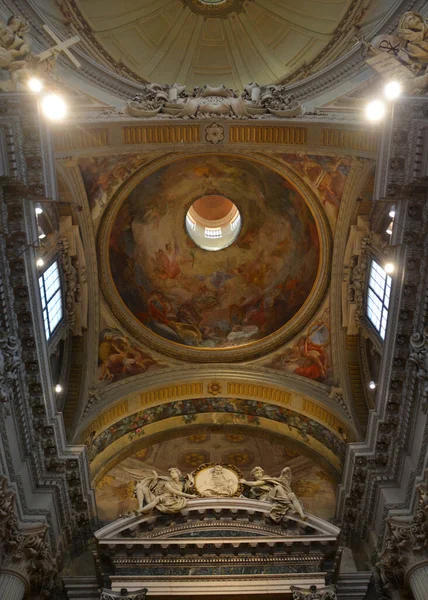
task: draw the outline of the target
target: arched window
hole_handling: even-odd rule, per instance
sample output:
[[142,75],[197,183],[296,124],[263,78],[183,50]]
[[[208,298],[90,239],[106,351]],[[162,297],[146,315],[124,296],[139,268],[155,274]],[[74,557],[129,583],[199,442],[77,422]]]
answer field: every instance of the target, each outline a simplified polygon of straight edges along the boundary
[[380,265],[376,261],[372,259],[371,264],[368,286],[366,312],[368,319],[383,340],[385,337],[390,297],[392,279]]
[[63,318],[63,303],[60,274],[59,270],[58,261],[54,261],[39,277],[39,283],[45,332],[47,341],[51,337]]

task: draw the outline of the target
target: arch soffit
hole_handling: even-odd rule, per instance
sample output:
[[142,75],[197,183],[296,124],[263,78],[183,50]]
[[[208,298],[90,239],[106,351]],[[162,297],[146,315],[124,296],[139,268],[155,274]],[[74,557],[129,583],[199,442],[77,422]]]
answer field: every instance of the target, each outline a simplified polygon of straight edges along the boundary
[[185,430],[189,435],[195,427],[220,427],[235,426],[239,424],[240,428],[260,431],[281,436],[286,440],[290,439],[298,442],[306,446],[314,453],[326,461],[340,477],[343,467],[346,448],[346,444],[341,440],[330,434],[330,447],[328,447],[318,439],[322,433],[316,437],[308,433],[303,434],[297,429],[286,423],[281,423],[265,417],[245,421],[236,418],[236,413],[194,413],[191,423],[185,423],[182,415],[171,417],[147,424],[131,440],[127,434],[117,438],[95,455],[90,463],[90,470],[92,485],[96,486],[101,479],[112,469],[125,459],[143,448],[151,445],[168,433]]
[[191,365],[174,365],[174,368],[140,375],[108,386],[103,390],[97,403],[81,422],[75,436],[75,442],[83,442],[93,430],[98,434],[128,416],[144,409],[180,399],[206,398],[219,396],[226,397],[237,397],[280,406],[285,406],[320,423],[342,438],[343,434],[350,441],[356,441],[359,436],[354,425],[331,395],[327,387],[313,381],[294,375],[275,372],[267,368],[251,366],[212,365],[198,366],[196,378],[195,367]]

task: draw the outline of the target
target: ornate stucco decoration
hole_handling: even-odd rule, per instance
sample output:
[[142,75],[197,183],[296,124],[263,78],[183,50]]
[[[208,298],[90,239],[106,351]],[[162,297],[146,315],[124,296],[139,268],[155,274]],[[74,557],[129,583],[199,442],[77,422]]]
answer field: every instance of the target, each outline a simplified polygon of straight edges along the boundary
[[428,80],[427,66],[428,58],[428,24],[424,16],[418,13],[409,11],[402,15],[396,30],[392,35],[382,34],[375,37],[369,49],[376,55],[366,61],[384,77],[394,77],[402,82],[407,90],[411,92],[428,88]]
[[351,226],[345,254],[342,289],[342,302],[343,326],[347,327],[347,335],[356,335],[360,330],[364,314],[364,302],[366,291],[367,271],[370,264],[371,257],[381,256],[385,258],[391,255],[392,250],[385,246],[379,235],[370,231],[370,224],[368,218],[358,217],[356,225]]
[[4,330],[0,329],[0,403],[4,403],[9,401],[12,391],[13,382],[16,380],[17,374],[16,370],[20,362],[19,353],[18,353],[20,346],[19,341],[13,336],[8,335]]
[[234,465],[215,463],[210,463],[202,465],[190,473],[183,476],[180,470],[174,467],[169,469],[169,476],[161,476],[154,470],[127,470],[131,475],[136,477],[135,492],[139,506],[137,514],[146,514],[156,510],[162,513],[170,514],[179,513],[187,508],[189,500],[200,498],[227,498],[240,497],[245,489],[245,495],[251,499],[267,501],[271,504],[269,515],[273,521],[279,523],[289,513],[294,513],[302,519],[306,518],[301,503],[291,489],[291,469],[285,466],[279,477],[272,477],[266,474],[261,467],[255,467],[251,472],[252,480],[244,480],[240,471]]
[[66,287],[65,302],[67,313],[67,321],[69,329],[76,335],[81,336],[87,327],[88,311],[88,291],[86,275],[86,261],[78,226],[72,224],[72,217],[65,217],[61,219],[59,237],[57,244],[57,250],[63,271]]
[[336,586],[330,585],[326,587],[320,588],[314,585],[307,589],[301,587],[293,586],[290,588],[293,594],[293,600],[337,600],[336,591]]
[[24,528],[18,518],[15,506],[15,493],[8,488],[6,479],[2,477],[0,481],[0,565],[2,570],[18,574],[27,582],[32,593],[36,595],[41,592],[48,594],[54,588],[54,578],[58,571],[57,561],[51,550],[47,533],[47,526],[30,527]]
[[129,600],[145,600],[148,590],[147,588],[144,588],[130,592],[126,588],[122,588],[119,592],[111,591],[113,590],[103,589],[101,591],[100,600],[117,600],[121,598]]
[[224,128],[221,124],[214,123],[208,127],[205,132],[205,137],[206,141],[212,144],[216,145],[224,140],[225,135],[224,134]]
[[413,518],[388,518],[388,533],[384,545],[384,549],[380,555],[376,566],[379,571],[381,582],[385,590],[389,592],[397,587],[404,587],[407,579],[407,572],[416,564],[428,560],[428,468],[424,475],[424,481],[416,486],[417,494],[417,502]]
[[162,85],[155,83],[151,83],[144,86],[142,91],[127,103],[125,110],[130,116],[141,118],[222,118],[230,119],[243,118],[291,118],[303,114],[303,108],[299,101],[287,92],[285,86],[277,85],[268,85],[260,86],[256,83],[251,83],[246,86],[244,91],[240,94],[224,86],[212,87],[207,85],[189,90],[183,85],[176,83],[172,85]]
[[189,7],[192,12],[208,17],[217,17],[224,18],[233,13],[238,13],[243,11],[245,0],[182,0],[183,3]]
[[428,327],[425,327],[422,333],[414,333],[410,339],[410,345],[412,350],[409,356],[409,362],[418,368],[417,376],[420,381],[423,401],[422,409],[424,413],[427,413],[428,407]]
[[55,64],[59,52],[65,52],[78,68],[81,64],[73,57],[67,48],[81,39],[77,36],[63,42],[56,36],[47,25],[42,26],[55,42],[54,46],[36,55],[31,50],[28,32],[30,27],[27,21],[20,16],[13,15],[5,23],[0,19],[0,76],[2,71],[8,75],[10,79],[4,80],[0,77],[0,91],[14,91],[32,75],[36,74],[41,75],[49,74]]

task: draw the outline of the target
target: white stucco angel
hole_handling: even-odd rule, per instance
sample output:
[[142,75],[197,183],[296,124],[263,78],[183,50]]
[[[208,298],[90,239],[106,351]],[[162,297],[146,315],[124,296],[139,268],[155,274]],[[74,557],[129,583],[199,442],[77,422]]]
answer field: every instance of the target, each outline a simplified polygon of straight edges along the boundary
[[256,480],[250,481],[242,479],[241,483],[252,488],[249,496],[274,503],[269,516],[275,521],[280,521],[287,512],[297,512],[303,520],[305,517],[301,503],[291,489],[291,468],[285,467],[278,478],[274,478],[266,475],[261,467],[255,467],[250,473]]
[[163,513],[175,513],[179,512],[187,506],[187,499],[196,498],[195,494],[188,493],[188,490],[192,489],[192,477],[188,475],[183,477],[179,469],[175,468],[169,468],[169,476],[161,476],[154,470],[137,471],[126,469],[130,474],[137,477],[135,488],[139,508],[138,513],[148,513],[155,509]]

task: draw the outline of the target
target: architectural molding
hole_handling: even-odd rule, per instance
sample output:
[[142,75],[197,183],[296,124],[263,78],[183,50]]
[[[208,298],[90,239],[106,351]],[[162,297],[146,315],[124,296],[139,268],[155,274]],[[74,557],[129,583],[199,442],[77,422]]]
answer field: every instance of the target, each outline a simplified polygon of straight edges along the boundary
[[[16,529],[21,530],[23,538],[12,542],[8,553],[14,551],[35,557],[29,579],[35,582],[50,570],[53,574],[57,550],[71,540],[76,531],[87,529],[95,511],[94,497],[89,482],[89,477],[84,448],[67,445],[62,420],[58,415],[49,370],[48,352],[41,315],[34,247],[38,240],[34,216],[34,202],[44,198],[57,184],[52,178],[49,150],[46,146],[46,132],[39,124],[35,101],[26,95],[10,94],[2,96],[2,112],[0,116],[0,128],[7,127],[18,133],[13,140],[17,164],[23,165],[19,178],[11,178],[4,181],[0,191],[1,218],[0,255],[0,319],[3,325],[1,340],[1,378],[3,397],[7,402],[8,410],[0,415],[1,440],[0,451],[3,473],[7,476],[8,486],[13,486],[16,509],[15,515],[21,525]],[[11,507],[10,494],[3,489],[5,501]],[[32,505],[36,488],[39,500],[37,506]]]
[[[392,544],[385,539],[387,524],[398,515],[410,514],[415,496],[415,483],[420,479],[426,463],[427,418],[422,411],[424,382],[424,339],[421,333],[427,323],[427,304],[426,297],[428,266],[428,208],[426,183],[418,177],[411,164],[416,160],[416,138],[426,122],[425,111],[426,99],[404,98],[397,103],[386,137],[391,142],[382,144],[375,187],[378,198],[390,197],[398,208],[397,225],[391,242],[395,249],[396,274],[394,278],[387,335],[384,344],[381,372],[377,388],[376,407],[370,415],[366,444],[349,445],[345,471],[346,484],[339,490],[338,513],[343,525],[343,539],[357,548],[364,540],[378,547],[379,554],[389,561],[388,547]],[[415,456],[410,456],[406,450],[416,437],[418,449]],[[400,143],[404,138],[398,134],[404,129],[412,133],[406,136],[407,144]],[[382,512],[383,518],[375,521],[374,516]],[[401,529],[395,529],[394,538]]]

